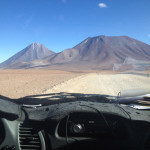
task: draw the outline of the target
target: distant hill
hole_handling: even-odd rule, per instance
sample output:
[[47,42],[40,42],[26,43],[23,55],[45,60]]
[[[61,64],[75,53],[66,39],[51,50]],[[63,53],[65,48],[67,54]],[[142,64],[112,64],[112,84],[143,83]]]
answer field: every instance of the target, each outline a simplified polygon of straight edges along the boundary
[[19,52],[4,62],[0,64],[0,67],[3,68],[19,68],[17,67],[22,68],[20,67],[24,68],[23,67],[22,65],[25,63],[29,63],[28,62],[36,60],[40,60],[44,58],[53,54],[54,54],[54,52],[50,50],[41,44],[37,43],[32,43],[32,44],[28,46],[24,49]]
[[46,62],[47,60],[47,64],[56,65],[62,68],[66,66],[70,68],[73,67],[83,69],[89,69],[112,70],[115,64],[120,63],[122,63],[129,57],[135,60],[139,61],[150,61],[150,45],[144,43],[134,39],[127,36],[99,36],[91,38],[91,36],[76,46],[70,49],[65,50],[60,53],[53,55],[50,56],[45,59]]
[[40,68],[51,69],[74,70],[114,70],[131,69],[135,69],[150,68],[150,45],[146,44],[142,42],[127,36],[105,36],[101,35],[96,37],[90,37],[86,39],[74,47],[63,51],[59,53],[55,53],[50,51],[43,46],[37,44],[33,44],[29,46],[20,52],[3,63],[1,64],[14,68]]

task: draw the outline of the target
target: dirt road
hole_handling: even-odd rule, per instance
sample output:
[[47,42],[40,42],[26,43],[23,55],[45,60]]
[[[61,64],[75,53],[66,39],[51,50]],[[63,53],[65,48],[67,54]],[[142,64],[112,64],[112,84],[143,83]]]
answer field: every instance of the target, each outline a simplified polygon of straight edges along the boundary
[[130,89],[141,88],[149,88],[150,86],[150,77],[142,76],[143,75],[122,74],[102,73],[76,73],[63,71],[59,71],[37,70],[1,70],[0,73],[0,95],[7,96],[11,98],[18,98],[31,95],[47,94],[51,93],[68,92],[73,93],[94,94],[106,94],[116,96],[120,90]]
[[92,73],[90,74],[82,75],[59,84],[54,86],[55,87],[50,88],[43,92],[43,94],[53,93],[62,92],[80,93],[89,94],[106,94],[110,95],[115,96],[122,90],[130,89],[145,88],[150,88],[150,77],[143,76],[139,75],[125,74],[106,74]]

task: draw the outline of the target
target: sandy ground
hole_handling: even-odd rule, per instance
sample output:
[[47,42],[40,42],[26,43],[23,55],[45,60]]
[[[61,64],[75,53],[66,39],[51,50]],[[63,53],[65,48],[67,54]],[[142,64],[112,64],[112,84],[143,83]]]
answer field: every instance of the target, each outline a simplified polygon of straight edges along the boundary
[[57,71],[39,70],[0,70],[0,95],[1,95],[12,98],[18,98],[30,95],[36,95],[41,93],[48,89],[58,84],[80,75],[82,75],[78,73],[74,73],[63,71]]
[[0,95],[6,96],[12,98],[18,98],[31,95],[46,94],[64,92],[74,93],[93,94],[106,94],[110,95],[115,96],[122,90],[130,89],[145,88],[150,88],[150,77],[141,75],[127,74],[114,74],[106,72],[89,73],[83,73],[60,71],[37,70],[0,70]]
[[53,93],[64,92],[74,93],[93,94],[106,94],[114,96],[118,96],[116,95],[121,91],[129,89],[135,89],[150,88],[150,77],[138,75],[126,74],[106,74],[94,73],[90,73],[92,74],[88,74],[80,76],[65,82],[57,85],[52,88],[46,90],[43,94]]

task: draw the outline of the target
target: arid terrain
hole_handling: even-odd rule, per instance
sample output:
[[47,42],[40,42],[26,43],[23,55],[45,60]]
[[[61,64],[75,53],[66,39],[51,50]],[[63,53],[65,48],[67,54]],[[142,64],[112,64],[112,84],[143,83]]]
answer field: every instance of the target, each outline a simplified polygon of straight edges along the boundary
[[47,89],[44,93],[44,94],[53,93],[57,93],[62,92],[62,88],[63,90],[63,92],[74,93],[93,94],[106,94],[114,96],[118,96],[116,95],[121,91],[131,89],[138,89],[138,88],[142,89],[149,88],[150,82],[150,77],[145,76],[141,75],[129,74],[107,74],[95,73],[91,73],[89,74],[83,75],[69,80],[61,84],[59,84],[53,87],[54,88]]
[[47,94],[52,93],[67,92],[72,93],[95,94],[106,94],[110,95],[115,96],[122,90],[130,89],[145,88],[149,88],[150,82],[150,78],[147,73],[145,74],[141,73],[133,74],[129,73],[125,74],[117,74],[109,72],[85,72],[83,73],[75,72],[57,71],[39,70],[0,70],[0,95],[6,96],[12,98],[18,98],[30,95]]
[[62,71],[57,71],[39,70],[0,70],[0,95],[1,95],[12,98],[18,98],[30,95],[34,95],[39,94],[50,88],[58,84],[78,76],[82,74],[77,73],[73,73]]

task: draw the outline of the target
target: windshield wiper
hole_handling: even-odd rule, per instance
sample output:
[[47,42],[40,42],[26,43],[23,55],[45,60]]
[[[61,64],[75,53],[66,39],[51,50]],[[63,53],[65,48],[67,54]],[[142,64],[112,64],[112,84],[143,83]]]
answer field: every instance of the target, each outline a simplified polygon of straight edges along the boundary
[[32,105],[28,105],[24,104],[21,106],[28,108],[35,108],[43,106],[41,105],[43,104]]
[[149,104],[150,106],[150,94],[145,94],[147,95],[143,95],[131,97],[122,97],[116,99],[116,100],[109,102],[111,103],[124,104],[128,105],[131,104],[136,104],[134,103],[138,104],[136,103],[141,104]]
[[130,104],[132,105],[128,105],[131,107],[135,109],[144,110],[150,110],[150,106],[145,106]]

